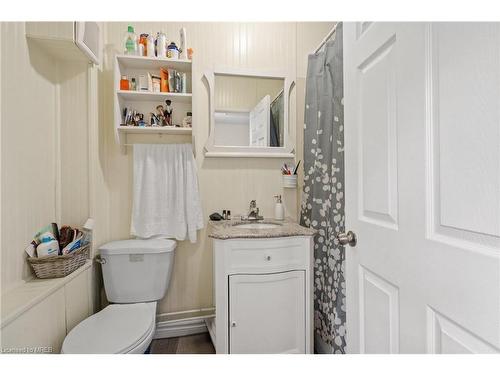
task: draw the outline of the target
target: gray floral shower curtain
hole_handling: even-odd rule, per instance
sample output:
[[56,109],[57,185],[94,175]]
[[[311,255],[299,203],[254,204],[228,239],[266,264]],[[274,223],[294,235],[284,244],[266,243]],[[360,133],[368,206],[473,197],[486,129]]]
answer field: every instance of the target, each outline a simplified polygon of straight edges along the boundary
[[344,147],[343,68],[342,25],[338,24],[335,38],[327,43],[323,52],[309,56],[306,86],[304,136],[304,184],[301,208],[301,224],[318,230],[314,243],[314,308],[315,350],[319,353],[345,353],[346,341],[346,307],[344,269],[344,247],[337,242],[336,234],[344,231]]

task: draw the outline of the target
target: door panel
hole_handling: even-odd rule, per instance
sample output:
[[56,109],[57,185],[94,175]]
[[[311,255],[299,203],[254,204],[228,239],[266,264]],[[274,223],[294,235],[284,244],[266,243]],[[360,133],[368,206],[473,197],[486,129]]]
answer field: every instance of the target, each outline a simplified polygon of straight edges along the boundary
[[361,209],[360,216],[362,220],[397,229],[397,163],[396,112],[396,70],[394,54],[394,48],[396,41],[395,35],[390,35],[389,39],[385,41],[373,51],[368,48],[366,56],[362,55],[358,57],[360,61],[358,66],[359,88],[358,114],[360,123],[359,141],[360,163],[360,192],[359,196]]
[[230,353],[250,354],[281,353],[305,353],[305,271],[290,271],[281,273],[252,275],[229,275],[229,320],[230,328],[229,339]]
[[498,24],[474,23],[372,23],[368,27],[348,22],[344,29],[344,61],[346,197],[346,229],[355,231],[358,238],[358,246],[346,249],[347,314],[348,352],[425,353],[500,352],[500,165],[500,28]]
[[361,333],[360,342],[360,353],[397,353],[399,350],[399,301],[398,288],[383,279],[360,266],[359,278],[360,316]]

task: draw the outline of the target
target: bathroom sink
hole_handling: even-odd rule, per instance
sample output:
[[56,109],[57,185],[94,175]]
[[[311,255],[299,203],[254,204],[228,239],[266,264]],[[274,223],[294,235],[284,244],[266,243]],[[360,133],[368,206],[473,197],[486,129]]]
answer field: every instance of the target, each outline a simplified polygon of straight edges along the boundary
[[235,224],[237,227],[245,229],[270,229],[277,228],[281,226],[281,224],[275,223],[243,223],[241,224]]

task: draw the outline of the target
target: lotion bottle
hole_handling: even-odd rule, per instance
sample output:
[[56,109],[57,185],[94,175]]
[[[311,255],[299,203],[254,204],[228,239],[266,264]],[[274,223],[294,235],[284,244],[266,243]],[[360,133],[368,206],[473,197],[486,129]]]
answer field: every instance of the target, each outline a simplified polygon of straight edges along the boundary
[[275,212],[274,216],[275,220],[284,220],[284,207],[282,203],[281,195],[276,195],[274,196],[276,199]]

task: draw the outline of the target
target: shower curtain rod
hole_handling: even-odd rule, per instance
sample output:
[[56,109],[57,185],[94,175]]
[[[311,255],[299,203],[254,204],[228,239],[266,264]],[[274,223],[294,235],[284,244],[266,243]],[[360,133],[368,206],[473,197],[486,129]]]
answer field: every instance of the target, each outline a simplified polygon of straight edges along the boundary
[[337,22],[334,26],[328,33],[326,36],[321,42],[317,48],[315,49],[314,54],[318,53],[319,51],[328,40],[335,34],[337,26],[339,23]]

